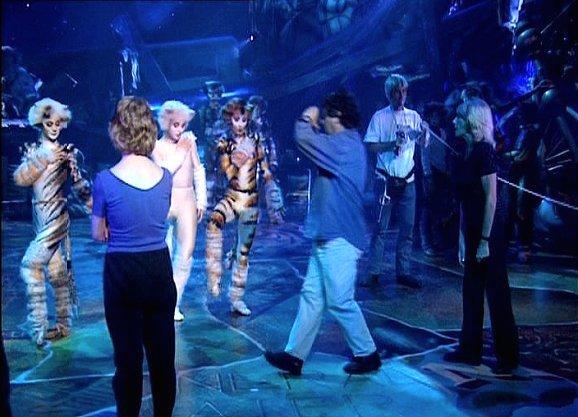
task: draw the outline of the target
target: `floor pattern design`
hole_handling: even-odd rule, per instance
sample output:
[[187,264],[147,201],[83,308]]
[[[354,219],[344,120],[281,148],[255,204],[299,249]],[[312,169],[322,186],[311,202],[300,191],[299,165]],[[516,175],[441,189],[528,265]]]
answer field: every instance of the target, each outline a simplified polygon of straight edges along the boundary
[[[393,236],[388,245],[387,269],[376,288],[359,288],[357,296],[384,362],[380,371],[366,376],[349,377],[341,370],[349,354],[336,322],[327,316],[300,378],[287,376],[268,366],[261,355],[264,348],[282,349],[297,310],[299,290],[307,263],[310,245],[303,237],[299,220],[275,228],[260,224],[252,254],[246,300],[253,313],[250,318],[231,316],[226,299],[207,299],[204,280],[204,233],[199,233],[193,274],[186,289],[184,305],[185,322],[176,324],[178,391],[174,416],[416,416],[578,416],[578,268],[574,258],[540,254],[533,266],[511,265],[510,272],[514,310],[520,329],[521,367],[514,377],[497,377],[491,373],[491,337],[486,329],[484,362],[480,367],[458,366],[442,362],[441,355],[456,343],[461,315],[461,273],[451,256],[433,261],[414,252],[412,270],[426,282],[422,290],[407,289],[392,282]],[[80,311],[71,337],[37,350],[26,337],[24,286],[18,276],[18,264],[33,233],[30,223],[2,221],[3,334],[11,373],[13,411],[16,416],[116,416],[111,385],[113,371],[112,348],[104,320],[101,281],[104,247],[91,241],[88,219],[73,220],[72,235],[74,250],[73,261],[80,299]],[[148,377],[145,373],[142,416],[153,416]],[[233,227],[227,228],[226,247],[232,243]],[[367,259],[362,257],[359,274],[365,273]]]

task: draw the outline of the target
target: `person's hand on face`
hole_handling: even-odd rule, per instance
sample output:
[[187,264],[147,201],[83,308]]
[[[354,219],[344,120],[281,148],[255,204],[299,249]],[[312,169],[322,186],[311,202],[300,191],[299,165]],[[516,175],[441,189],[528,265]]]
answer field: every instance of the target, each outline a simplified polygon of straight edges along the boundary
[[318,107],[314,106],[310,106],[303,111],[302,116],[303,118],[308,119],[313,126],[317,128],[319,128],[319,121],[320,111]]

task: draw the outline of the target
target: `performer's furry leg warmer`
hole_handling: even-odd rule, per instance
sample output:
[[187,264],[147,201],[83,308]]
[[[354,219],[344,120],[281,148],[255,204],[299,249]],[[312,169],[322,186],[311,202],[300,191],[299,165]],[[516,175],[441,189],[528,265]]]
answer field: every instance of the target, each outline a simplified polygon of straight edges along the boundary
[[54,290],[55,298],[56,320],[56,326],[48,330],[46,335],[46,339],[58,339],[66,337],[70,335],[72,323],[72,306],[69,277],[65,262],[59,251],[57,251],[49,263],[48,268],[48,274],[49,280]]
[[206,266],[208,291],[215,297],[220,296],[220,286],[223,270],[222,266],[223,244],[222,230],[216,223],[210,220],[207,227],[206,248]]
[[248,260],[245,256],[234,262],[231,284],[229,291],[229,295],[231,303],[231,307],[232,311],[237,312],[243,315],[251,315],[251,310],[246,305],[242,299],[244,295],[248,274]]
[[44,271],[44,265],[36,263],[25,256],[21,263],[20,272],[22,279],[26,285],[27,303],[28,314],[27,319],[31,326],[31,335],[33,340],[38,346],[42,346],[45,342],[45,338],[48,327],[45,278]]

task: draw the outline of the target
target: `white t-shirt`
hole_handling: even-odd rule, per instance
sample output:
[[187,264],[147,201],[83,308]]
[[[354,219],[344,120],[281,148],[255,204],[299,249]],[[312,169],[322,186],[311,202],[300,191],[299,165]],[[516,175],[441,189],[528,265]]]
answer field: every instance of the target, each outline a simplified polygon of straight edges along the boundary
[[[396,131],[404,131],[406,135],[412,138],[415,136],[416,131],[420,131],[421,117],[416,111],[406,108],[396,111],[389,106],[376,112],[373,116],[369,124],[364,140],[365,143],[375,143],[396,142]],[[414,156],[416,141],[410,139],[406,145],[400,150],[398,155],[393,151],[389,151],[378,153],[376,168],[385,170],[389,175],[397,177],[403,177],[407,176],[414,166]],[[413,181],[414,177],[413,175],[407,180],[409,182]]]

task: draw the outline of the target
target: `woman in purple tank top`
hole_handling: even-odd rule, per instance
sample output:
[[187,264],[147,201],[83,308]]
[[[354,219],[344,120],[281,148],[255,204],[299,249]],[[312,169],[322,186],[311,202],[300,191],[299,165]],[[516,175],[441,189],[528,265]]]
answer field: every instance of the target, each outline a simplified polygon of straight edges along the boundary
[[112,383],[119,416],[138,416],[141,407],[143,348],[147,356],[155,417],[172,416],[176,393],[175,356],[175,338],[173,315],[176,302],[176,290],[172,277],[171,262],[165,240],[166,231],[165,222],[169,210],[172,178],[168,171],[159,167],[149,157],[157,139],[157,128],[149,105],[145,99],[129,96],[120,100],[108,129],[112,143],[122,156],[120,161],[111,168],[98,173],[94,185],[92,223],[92,235],[95,240],[108,244],[103,275],[105,315],[114,350],[115,373]]

